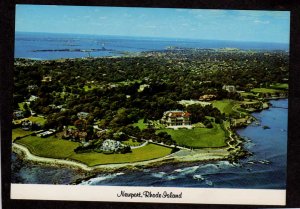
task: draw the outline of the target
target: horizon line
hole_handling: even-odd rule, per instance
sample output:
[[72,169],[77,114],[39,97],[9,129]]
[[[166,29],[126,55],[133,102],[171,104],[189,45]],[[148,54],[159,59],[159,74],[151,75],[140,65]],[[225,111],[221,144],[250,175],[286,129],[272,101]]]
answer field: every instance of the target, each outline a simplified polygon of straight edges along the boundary
[[15,34],[18,33],[35,33],[54,34],[75,35],[97,36],[113,36],[118,37],[116,36],[123,37],[131,37],[138,38],[162,39],[179,39],[183,40],[200,41],[219,41],[238,42],[257,43],[262,43],[279,44],[290,45],[290,41],[288,42],[273,42],[255,41],[251,40],[247,41],[243,40],[235,40],[217,39],[201,39],[185,37],[169,37],[151,36],[139,36],[129,35],[111,34],[91,34],[77,33],[59,32],[48,32],[30,31],[16,31],[15,29]]

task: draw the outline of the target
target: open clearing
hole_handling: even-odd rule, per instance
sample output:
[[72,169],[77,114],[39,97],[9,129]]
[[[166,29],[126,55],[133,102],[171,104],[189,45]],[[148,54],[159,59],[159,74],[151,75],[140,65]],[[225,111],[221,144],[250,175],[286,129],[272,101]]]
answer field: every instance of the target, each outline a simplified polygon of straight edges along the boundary
[[31,116],[27,118],[29,120],[35,123],[40,123],[38,124],[44,125],[46,121],[46,119],[42,117],[37,117]]
[[13,142],[17,137],[22,137],[28,135],[32,133],[31,131],[26,131],[20,128],[15,128],[17,129],[13,129],[12,132],[12,138]]
[[290,86],[286,83],[277,83],[269,86],[272,88],[277,89],[287,90],[289,87]]
[[226,99],[222,100],[220,100],[214,101],[212,103],[213,107],[217,108],[218,109],[223,113],[227,114],[227,115],[233,112],[233,109],[232,109],[235,104],[236,103],[232,100]]
[[58,158],[62,159],[67,158],[73,154],[74,152],[75,154],[74,149],[80,145],[79,143],[63,140],[56,138],[53,136],[51,136],[47,138],[42,138],[35,136],[30,136],[26,137],[16,141],[16,143],[26,146],[30,151],[33,154],[39,156],[53,158]]
[[149,144],[145,146],[137,149],[133,149],[131,153],[121,154],[108,154],[98,153],[94,152],[90,153],[75,154],[69,157],[72,159],[83,162],[89,166],[93,166],[98,165],[107,164],[128,163],[144,161],[158,158],[163,157],[170,154],[172,149],[157,145],[151,144]]
[[140,130],[143,130],[147,128],[147,124],[146,124],[142,121],[144,121],[144,119],[140,119],[138,122],[133,124],[133,126],[138,127],[139,127]]
[[170,129],[164,129],[157,131],[160,132],[164,131],[171,135],[173,139],[177,142],[178,145],[183,146],[195,148],[206,148],[210,147],[212,148],[217,147],[221,147],[226,146],[226,144],[225,139],[226,139],[224,130],[221,128],[219,124],[213,124],[214,127],[210,129],[206,128],[195,128],[191,130],[185,129],[174,130]]
[[251,92],[258,93],[272,93],[270,94],[278,92],[283,92],[281,90],[266,88],[255,88],[251,90]]

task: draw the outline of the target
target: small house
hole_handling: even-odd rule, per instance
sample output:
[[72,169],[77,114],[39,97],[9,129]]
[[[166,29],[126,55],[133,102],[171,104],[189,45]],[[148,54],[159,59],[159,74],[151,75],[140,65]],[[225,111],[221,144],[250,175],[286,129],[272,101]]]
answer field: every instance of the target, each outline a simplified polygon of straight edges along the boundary
[[33,102],[37,100],[39,98],[37,96],[33,95],[32,94],[28,100],[29,102]]
[[202,101],[210,101],[216,99],[217,96],[213,94],[208,94],[200,96],[199,100]]
[[87,119],[89,115],[89,113],[85,112],[81,112],[77,113],[78,118],[81,119]]
[[27,88],[27,89],[29,92],[34,91],[38,89],[38,86],[36,85],[29,85]]
[[49,129],[48,131],[44,131],[37,134],[37,136],[42,137],[43,138],[48,137],[54,134],[56,131],[55,129]]
[[32,121],[28,120],[24,120],[23,122],[22,120],[21,126],[22,124],[22,129],[26,131],[31,130],[33,124]]
[[42,82],[51,82],[52,81],[52,77],[50,76],[44,76],[42,80]]
[[24,116],[23,111],[16,110],[18,111],[14,111],[13,114],[13,118],[16,120],[24,118]]
[[222,88],[222,89],[227,91],[231,93],[237,92],[236,91],[236,87],[233,85],[224,85]]

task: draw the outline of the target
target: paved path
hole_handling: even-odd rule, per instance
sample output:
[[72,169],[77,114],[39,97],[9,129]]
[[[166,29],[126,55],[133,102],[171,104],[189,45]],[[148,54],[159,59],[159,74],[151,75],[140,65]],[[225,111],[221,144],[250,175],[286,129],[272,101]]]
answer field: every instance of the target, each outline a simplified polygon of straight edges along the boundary
[[148,141],[145,141],[144,143],[138,146],[132,146],[129,148],[134,149],[135,149],[143,147],[147,145],[148,143]]

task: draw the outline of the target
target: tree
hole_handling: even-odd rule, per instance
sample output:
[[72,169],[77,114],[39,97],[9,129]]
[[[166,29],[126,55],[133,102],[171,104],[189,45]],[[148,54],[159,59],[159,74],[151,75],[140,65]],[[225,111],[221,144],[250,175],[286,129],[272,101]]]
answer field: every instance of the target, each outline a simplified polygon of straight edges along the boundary
[[24,113],[23,111],[24,117],[30,117],[31,116],[31,112],[27,104],[28,103],[24,103],[23,107],[24,109]]
[[75,127],[80,130],[86,130],[87,126],[86,120],[82,119],[79,119],[75,121],[74,124]]

